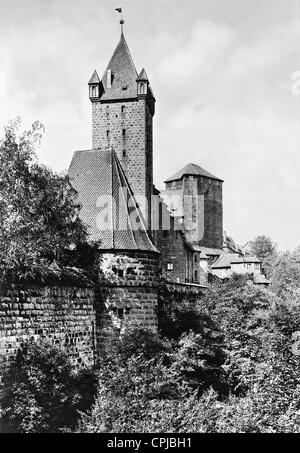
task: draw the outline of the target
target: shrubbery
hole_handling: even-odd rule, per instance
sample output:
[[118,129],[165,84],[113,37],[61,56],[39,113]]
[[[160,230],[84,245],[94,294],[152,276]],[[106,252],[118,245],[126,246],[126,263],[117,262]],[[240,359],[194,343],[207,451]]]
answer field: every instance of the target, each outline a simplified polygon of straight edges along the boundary
[[[21,355],[13,376],[14,384],[10,395],[7,414],[19,431],[40,432],[72,429],[78,432],[287,432],[300,432],[300,359],[295,350],[295,341],[299,339],[300,305],[295,301],[280,299],[269,291],[248,283],[242,278],[234,278],[225,283],[216,283],[210,286],[204,299],[196,306],[191,305],[183,307],[185,320],[185,332],[168,338],[140,329],[126,333],[118,344],[106,357],[102,357],[96,372],[84,371],[85,375],[73,373],[65,352],[46,344],[31,344]],[[179,306],[171,321],[176,324],[182,311]]]
[[20,352],[10,378],[11,386],[4,405],[4,413],[15,431],[24,432],[56,432],[63,428],[70,428],[74,426],[78,417],[78,411],[87,409],[92,404],[96,382],[93,370],[85,369],[78,373],[74,372],[66,352],[61,348],[55,346],[45,341],[37,343],[30,343],[24,350]]

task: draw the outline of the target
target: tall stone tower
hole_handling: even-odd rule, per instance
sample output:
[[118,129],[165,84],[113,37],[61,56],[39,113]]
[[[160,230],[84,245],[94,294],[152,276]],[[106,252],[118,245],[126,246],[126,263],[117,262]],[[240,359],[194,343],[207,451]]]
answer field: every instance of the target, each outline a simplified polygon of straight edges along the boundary
[[190,163],[171,177],[165,181],[166,187],[166,191],[161,193],[169,200],[172,207],[174,216],[182,217],[185,236],[188,242],[194,245],[202,246],[211,248],[222,249],[223,243],[223,212],[222,189],[223,180],[213,175],[198,165]]
[[153,184],[153,155],[152,132],[153,117],[155,110],[155,99],[152,92],[147,75],[144,69],[138,75],[122,31],[120,40],[110,60],[101,80],[95,70],[89,82],[89,95],[92,105],[92,147],[100,152],[106,149],[113,149],[116,153],[131,187],[139,204],[147,226],[150,230],[151,216],[151,199]]

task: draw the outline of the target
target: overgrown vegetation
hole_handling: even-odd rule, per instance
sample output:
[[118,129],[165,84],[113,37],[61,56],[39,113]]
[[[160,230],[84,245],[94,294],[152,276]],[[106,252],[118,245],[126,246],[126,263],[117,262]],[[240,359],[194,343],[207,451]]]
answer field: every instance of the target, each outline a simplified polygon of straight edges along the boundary
[[[199,319],[210,318],[210,323],[198,327],[194,322],[185,324],[186,331],[179,338],[166,340],[151,333],[137,332],[125,335],[118,349],[101,363],[97,396],[91,411],[81,417],[78,432],[296,432],[300,432],[299,418],[300,358],[295,353],[295,336],[300,324],[300,312],[299,303],[277,298],[274,293],[247,283],[245,278],[239,277],[222,284],[213,284],[204,299],[195,307],[189,307],[190,314]],[[185,319],[193,320],[192,316],[187,317],[187,306],[184,305]],[[178,318],[182,315],[178,308]]]
[[87,380],[73,374],[65,353],[49,346],[32,344],[24,354],[14,380],[15,384],[9,398],[10,403],[8,413],[19,430],[29,432],[52,431],[72,429],[76,432],[256,432],[300,432],[299,408],[300,398],[300,358],[298,351],[300,316],[299,301],[280,298],[268,290],[259,288],[242,277],[236,277],[224,283],[211,285],[204,299],[193,305],[185,304],[177,309],[170,322],[176,323],[184,318],[185,332],[173,337],[138,329],[125,334],[118,345],[98,364],[97,371]]
[[44,340],[37,343],[33,342],[28,344],[19,354],[14,368],[11,372],[10,380],[11,384],[9,392],[4,403],[4,414],[11,424],[13,430],[20,432],[34,433],[41,432],[58,432],[63,428],[74,428],[80,410],[87,410],[92,403],[96,384],[96,379],[94,371],[89,369],[83,369],[79,372],[74,371],[68,358],[67,352],[64,348],[55,346]]
[[79,206],[76,193],[70,184],[66,175],[56,173],[38,162],[35,152],[43,133],[43,126],[38,122],[34,123],[29,131],[20,133],[20,119],[9,123],[5,130],[5,136],[0,142],[0,278],[2,282],[23,280],[35,278],[42,280],[49,277],[60,277],[63,268],[70,276],[74,273],[74,278],[78,278],[78,269],[73,272],[72,267],[82,268],[93,264],[89,262],[93,258],[92,247],[87,244],[87,235],[86,230],[79,217]]

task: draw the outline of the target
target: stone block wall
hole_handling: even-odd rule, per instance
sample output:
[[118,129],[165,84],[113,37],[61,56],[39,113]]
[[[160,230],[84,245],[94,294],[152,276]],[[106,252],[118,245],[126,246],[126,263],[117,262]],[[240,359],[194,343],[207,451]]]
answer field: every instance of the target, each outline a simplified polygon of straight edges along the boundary
[[223,245],[223,218],[222,181],[216,180],[211,178],[199,176],[190,176],[186,175],[180,180],[166,183],[166,192],[169,196],[173,195],[175,201],[182,195],[182,200],[184,220],[184,230],[187,241],[202,246],[213,248],[221,249]]
[[186,304],[187,302],[195,305],[195,306],[200,304],[204,294],[205,294],[205,288],[199,286],[191,285],[186,285],[168,282],[166,282],[160,286],[158,300],[158,328],[163,334],[165,330],[168,330],[168,326],[173,317],[174,314],[179,307]]
[[45,338],[56,344],[60,344],[66,347],[74,366],[94,365],[94,331],[95,327],[94,296],[93,288],[89,287],[34,286],[13,287],[2,289],[0,297],[0,398],[5,384],[5,376],[13,364],[18,351],[29,341]]
[[56,283],[51,286],[32,285],[20,286],[13,285],[7,288],[2,288],[0,295],[0,399],[5,387],[5,377],[13,364],[19,350],[30,340],[48,339],[55,344],[65,346],[74,367],[91,366],[95,364],[102,353],[111,347],[118,338],[127,330],[137,327],[147,328],[157,331],[158,327],[158,254],[132,251],[127,253],[109,254],[103,254],[103,265],[105,269],[106,279],[95,286],[70,284],[60,285]]
[[138,252],[121,252],[118,254],[107,253],[102,255],[102,267],[105,272],[106,278],[102,286],[98,288],[96,300],[96,332],[97,354],[101,354],[103,350],[109,348],[117,338],[127,330],[138,327],[147,328],[157,332],[158,326],[158,255],[154,253]]
[[151,198],[153,182],[152,133],[152,115],[146,99],[137,99],[131,100],[126,100],[115,102],[94,102],[92,105],[92,125],[93,149],[100,149],[113,148],[116,153],[145,218],[150,227],[151,213]]

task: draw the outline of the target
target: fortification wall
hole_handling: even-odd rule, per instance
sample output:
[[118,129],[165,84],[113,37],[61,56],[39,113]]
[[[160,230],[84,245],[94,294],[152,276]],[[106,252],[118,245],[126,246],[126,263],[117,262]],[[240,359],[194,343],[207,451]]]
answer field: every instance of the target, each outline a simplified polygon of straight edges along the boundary
[[67,347],[70,357],[75,367],[83,365],[94,365],[94,330],[95,326],[94,295],[93,287],[71,287],[49,286],[45,287],[34,285],[21,287],[13,286],[2,290],[0,298],[0,396],[5,386],[5,377],[15,360],[17,353],[28,341],[43,338],[49,339],[54,344],[60,344]]
[[1,289],[0,298],[0,400],[5,387],[6,376],[14,363],[18,352],[30,340],[48,339],[55,344],[65,346],[74,367],[93,366],[103,351],[110,348],[115,341],[127,330],[137,327],[147,328],[157,331],[158,327],[158,254],[135,252],[119,254],[103,254],[103,265],[106,277],[105,281],[93,286],[88,284],[70,283],[56,283],[46,286],[36,284],[19,286],[15,285]]

